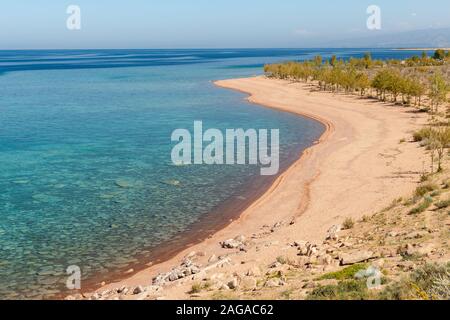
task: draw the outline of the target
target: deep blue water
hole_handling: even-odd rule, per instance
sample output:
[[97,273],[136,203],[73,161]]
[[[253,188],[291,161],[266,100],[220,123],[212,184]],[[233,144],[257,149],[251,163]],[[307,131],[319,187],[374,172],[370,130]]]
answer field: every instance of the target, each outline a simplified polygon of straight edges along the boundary
[[[192,128],[194,120],[202,120],[205,128],[257,128],[280,129],[281,159],[285,161],[292,158],[318,138],[323,131],[322,125],[311,120],[248,104],[242,94],[214,87],[212,80],[260,74],[263,63],[287,60],[303,60],[319,53],[326,57],[336,54],[343,57],[361,56],[365,50],[224,49],[220,50],[95,50],[73,51],[0,51],[0,298],[44,298],[61,292],[66,281],[65,270],[70,264],[82,267],[83,280],[98,279],[112,272],[125,269],[137,263],[137,256],[150,256],[154,249],[186,231],[196,222],[226,201],[243,201],[238,196],[251,178],[259,174],[259,168],[252,166],[175,166],[171,164],[171,132],[178,128]],[[372,55],[377,58],[400,58],[409,56],[412,52],[377,50]]]

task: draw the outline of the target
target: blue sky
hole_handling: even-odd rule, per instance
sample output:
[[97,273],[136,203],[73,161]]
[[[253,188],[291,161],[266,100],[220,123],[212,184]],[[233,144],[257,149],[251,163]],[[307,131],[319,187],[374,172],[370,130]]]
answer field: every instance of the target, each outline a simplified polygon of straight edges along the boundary
[[[382,10],[382,31],[387,33],[428,28],[450,27],[450,1],[446,0],[425,1],[421,0],[339,0],[307,1],[293,0],[114,0],[2,0],[0,15],[0,49],[67,48],[214,48],[237,47],[299,47],[308,46],[315,41],[341,38],[345,39],[367,35],[366,22],[367,18],[366,9],[370,4],[377,4]],[[82,30],[70,31],[66,29],[66,8],[72,4],[81,6]]]

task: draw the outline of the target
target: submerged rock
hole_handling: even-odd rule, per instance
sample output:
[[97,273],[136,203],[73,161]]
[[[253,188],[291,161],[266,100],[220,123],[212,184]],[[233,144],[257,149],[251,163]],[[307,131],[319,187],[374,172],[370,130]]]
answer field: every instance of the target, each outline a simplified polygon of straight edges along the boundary
[[181,182],[178,180],[166,180],[164,181],[160,182],[164,184],[166,185],[173,186],[181,186]]
[[130,181],[123,179],[118,179],[115,181],[115,185],[121,188],[131,188],[133,187],[133,183]]

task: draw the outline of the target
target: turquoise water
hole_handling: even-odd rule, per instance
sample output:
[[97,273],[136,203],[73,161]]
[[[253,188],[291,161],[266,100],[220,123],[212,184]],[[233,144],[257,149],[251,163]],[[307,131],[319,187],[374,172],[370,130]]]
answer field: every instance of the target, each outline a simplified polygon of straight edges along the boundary
[[[259,174],[259,168],[254,166],[174,166],[171,162],[171,132],[178,128],[192,129],[194,120],[202,120],[205,128],[257,128],[280,129],[281,159],[286,163],[320,136],[324,128],[317,122],[249,104],[244,100],[245,95],[215,87],[210,80],[260,74],[262,64],[281,60],[309,58],[320,50],[98,50],[94,51],[0,51],[0,298],[48,298],[65,290],[66,270],[69,265],[79,265],[82,271],[82,281],[91,281],[133,266],[172,239],[192,228],[194,224],[228,201],[242,201],[241,192],[252,178]],[[385,57],[409,54],[404,52],[384,51],[376,54]],[[352,50],[337,52],[342,56],[361,55],[363,51]],[[331,55],[335,50],[322,51],[322,55]]]

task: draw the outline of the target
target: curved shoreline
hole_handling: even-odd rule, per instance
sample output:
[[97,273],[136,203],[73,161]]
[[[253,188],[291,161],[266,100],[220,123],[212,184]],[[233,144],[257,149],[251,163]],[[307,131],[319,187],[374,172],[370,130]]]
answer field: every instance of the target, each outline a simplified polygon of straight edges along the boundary
[[[189,240],[180,244],[178,240],[173,240],[166,243],[160,248],[155,249],[155,253],[146,258],[144,262],[127,267],[134,272],[128,272],[125,270],[115,272],[99,280],[98,278],[85,281],[84,290],[80,291],[85,293],[101,291],[111,287],[111,285],[124,282],[142,272],[150,272],[154,268],[158,268],[162,265],[174,261],[172,266],[178,265],[175,261],[182,255],[190,250],[215,236],[220,232],[228,228],[234,223],[239,224],[241,220],[245,217],[246,212],[257,206],[274,192],[289,173],[289,171],[301,164],[302,159],[308,155],[314,147],[326,140],[328,136],[334,129],[332,122],[320,117],[314,115],[298,112],[292,112],[262,103],[252,102],[252,93],[220,85],[221,81],[213,81],[214,85],[220,88],[241,92],[247,96],[245,99],[250,103],[259,107],[269,108],[278,111],[291,113],[295,115],[310,119],[321,123],[324,127],[322,134],[314,141],[312,145],[302,150],[296,155],[284,161],[286,164],[280,166],[280,173],[275,176],[270,177],[266,177],[262,185],[254,188],[246,201],[239,205],[229,205],[233,202],[232,199],[220,205],[216,208],[210,214],[197,222],[188,230],[180,234],[185,236]],[[304,194],[305,198],[305,202],[300,211],[306,210],[309,199],[309,193],[308,186],[305,186]],[[221,215],[226,216],[226,219],[214,218],[211,219],[210,216],[220,212]],[[109,284],[104,285],[98,284],[103,281],[108,281]],[[252,180],[258,180],[262,177],[257,177]],[[210,224],[212,219],[215,224]],[[209,227],[206,232],[204,227]]]
[[[247,100],[257,105],[292,113],[313,119],[324,124],[326,129],[318,141],[312,146],[304,150],[299,159],[296,161],[275,180],[267,191],[240,214],[238,218],[200,243],[190,245],[170,259],[152,266],[122,281],[102,287],[101,291],[124,286],[151,285],[153,276],[171,270],[193,251],[203,253],[199,260],[202,265],[206,265],[209,255],[226,255],[230,252],[220,248],[219,242],[240,235],[258,234],[265,225],[273,225],[279,221],[288,222],[283,227],[283,234],[275,233],[269,236],[275,242],[299,239],[313,241],[322,238],[324,233],[332,224],[341,222],[344,217],[360,217],[369,210],[374,212],[386,206],[395,198],[413,190],[420,175],[423,157],[418,149],[411,145],[398,146],[398,141],[422,120],[420,116],[409,115],[405,109],[391,108],[380,103],[351,97],[340,96],[324,93],[311,94],[303,85],[258,77],[254,78],[218,81],[214,84],[224,88],[240,91],[248,95]],[[272,261],[279,251],[268,249],[263,253],[246,254],[246,258],[262,262]],[[186,288],[181,284],[175,288],[168,287],[170,298],[180,299],[186,296]],[[399,156],[394,156],[394,160],[384,163],[385,153],[394,148],[402,149]],[[412,173],[400,177],[394,176],[399,168]],[[357,200],[352,198],[354,192],[359,192]]]

